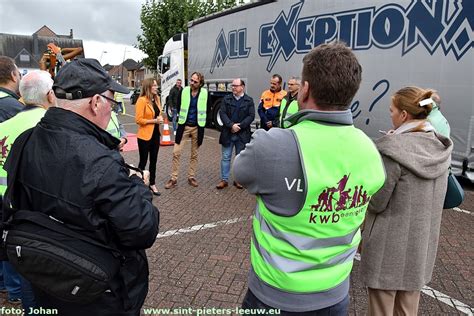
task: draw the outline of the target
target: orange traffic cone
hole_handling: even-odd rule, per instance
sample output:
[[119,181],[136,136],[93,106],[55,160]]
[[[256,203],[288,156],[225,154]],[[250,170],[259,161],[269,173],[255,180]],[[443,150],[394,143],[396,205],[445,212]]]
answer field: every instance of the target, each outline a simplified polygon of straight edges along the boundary
[[160,142],[160,146],[170,146],[174,145],[174,143],[171,139],[170,131],[169,127],[169,123],[167,118],[165,114],[164,121],[164,123],[162,136]]

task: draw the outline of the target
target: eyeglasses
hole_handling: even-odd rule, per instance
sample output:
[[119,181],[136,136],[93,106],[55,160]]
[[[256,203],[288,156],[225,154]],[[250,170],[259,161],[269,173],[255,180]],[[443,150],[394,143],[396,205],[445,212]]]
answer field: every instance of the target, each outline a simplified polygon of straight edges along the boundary
[[294,83],[289,83],[288,86],[298,85],[300,84]]
[[197,83],[199,83],[199,82],[192,79],[191,79],[188,81],[192,84]]
[[102,94],[99,95],[104,98],[110,102],[111,104],[111,109],[115,111],[118,107],[118,102],[113,99],[106,96]]
[[232,85],[231,84],[232,88],[243,86],[241,85]]

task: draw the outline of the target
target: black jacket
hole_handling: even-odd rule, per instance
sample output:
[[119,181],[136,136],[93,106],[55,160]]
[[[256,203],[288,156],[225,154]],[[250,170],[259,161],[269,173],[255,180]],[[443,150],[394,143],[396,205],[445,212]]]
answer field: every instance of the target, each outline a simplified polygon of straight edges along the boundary
[[[15,195],[12,202],[15,208],[46,213],[66,223],[70,228],[99,241],[113,245],[122,251],[126,258],[123,276],[132,308],[136,311],[142,306],[148,290],[148,264],[144,249],[152,246],[158,232],[159,212],[152,204],[152,194],[137,176],[129,177],[123,159],[116,149],[118,140],[80,115],[60,108],[50,108],[34,130],[25,146],[18,170]],[[102,315],[120,314],[110,309],[123,310],[120,303],[106,307],[100,298],[95,310]],[[81,307],[66,305],[60,306],[63,315],[81,314]],[[12,163],[7,159],[5,170],[9,171]],[[117,297],[117,302],[122,302],[124,298]],[[4,214],[5,219],[10,214]],[[110,297],[104,301],[110,302]]]
[[13,91],[0,87],[0,91],[4,92],[10,96],[0,98],[0,122],[2,122],[14,116],[19,112],[23,110],[23,104],[18,101],[19,97]]
[[[219,139],[219,143],[227,147],[230,143],[232,134],[231,132],[231,128],[234,123],[239,123],[241,129],[237,134],[242,142],[246,143],[250,142],[251,136],[251,131],[250,126],[255,117],[255,107],[253,99],[245,93],[242,102],[239,108],[236,105],[236,100],[232,94],[231,94],[224,97],[219,113],[224,125]],[[231,121],[233,114],[238,109],[238,120],[235,122]]]
[[178,88],[176,85],[171,88],[168,98],[168,105],[172,108],[178,108],[178,103],[182,89],[183,88],[179,89]]

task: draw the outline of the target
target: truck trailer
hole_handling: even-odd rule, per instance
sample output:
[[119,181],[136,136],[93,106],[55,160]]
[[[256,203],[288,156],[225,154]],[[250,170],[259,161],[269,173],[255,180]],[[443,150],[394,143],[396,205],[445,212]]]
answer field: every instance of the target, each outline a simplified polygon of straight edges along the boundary
[[280,74],[284,81],[283,89],[291,76],[301,77],[302,58],[315,46],[337,40],[345,42],[355,52],[363,69],[363,76],[360,88],[351,105],[355,126],[361,129],[373,139],[380,137],[379,130],[387,130],[391,128],[389,109],[392,94],[402,87],[412,85],[437,90],[442,100],[441,110],[451,125],[451,138],[454,143],[452,158],[452,173],[474,181],[474,41],[474,0],[346,0],[342,1],[324,0],[313,1],[295,0],[276,1],[264,0],[250,3],[192,21],[188,25],[188,33],[177,34],[168,40],[158,61],[158,65],[161,78],[162,104],[166,104],[166,97],[178,78],[186,85],[191,72],[197,71],[204,74],[206,87],[209,92],[207,115],[209,125],[218,128],[222,125],[218,114],[222,97],[231,92],[231,83],[234,78],[242,78],[246,83],[246,93],[250,95],[258,106],[262,91],[269,89],[269,82],[272,74]]

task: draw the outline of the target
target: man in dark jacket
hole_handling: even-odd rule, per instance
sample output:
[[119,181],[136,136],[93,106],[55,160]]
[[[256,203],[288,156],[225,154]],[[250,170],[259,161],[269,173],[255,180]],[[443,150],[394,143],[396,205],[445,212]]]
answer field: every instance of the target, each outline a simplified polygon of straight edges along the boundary
[[177,123],[177,117],[179,109],[179,102],[182,89],[182,81],[181,79],[177,79],[176,83],[170,91],[168,99],[168,104],[169,106],[172,110],[172,122],[174,134],[176,135]]
[[0,123],[14,116],[23,109],[23,105],[18,101],[19,97],[19,85],[21,78],[21,74],[18,69],[13,60],[6,56],[0,56]]
[[[14,60],[6,56],[0,56],[0,123],[1,123],[11,118],[24,109],[23,104],[19,102],[19,85],[21,78],[21,74],[14,62]],[[17,304],[21,303],[21,288],[20,277],[13,267],[1,253],[0,255],[0,291],[7,291],[8,295],[8,300],[10,303]],[[2,202],[2,195],[0,195],[0,205]]]
[[[123,159],[116,149],[119,141],[104,130],[110,119],[114,92],[128,93],[126,88],[114,82],[95,59],[78,59],[64,66],[57,74],[53,88],[58,99],[58,107],[50,108],[35,128],[24,148],[18,170],[12,203],[15,208],[45,213],[58,220],[77,232],[95,240],[118,248],[125,258],[121,272],[112,281],[111,290],[104,292],[100,298],[89,304],[77,304],[61,301],[34,287],[38,307],[57,309],[59,315],[139,315],[148,290],[148,265],[144,249],[152,246],[158,232],[158,211],[152,204],[152,195],[141,178],[135,175],[130,176]],[[6,170],[10,173],[13,162],[7,159]],[[21,141],[25,133],[16,140]],[[9,157],[15,153],[13,149]]]
[[[242,79],[235,79],[232,83],[232,88],[233,94],[224,97],[219,113],[224,125],[218,142],[222,145],[221,174],[221,179],[215,188],[222,189],[228,186],[228,181],[230,170],[233,147],[235,146],[235,152],[236,156],[242,151],[247,143],[250,142],[251,135],[250,126],[255,117],[254,101],[251,97],[244,93],[245,83]],[[234,185],[239,189],[243,188],[238,182],[234,181]]]

